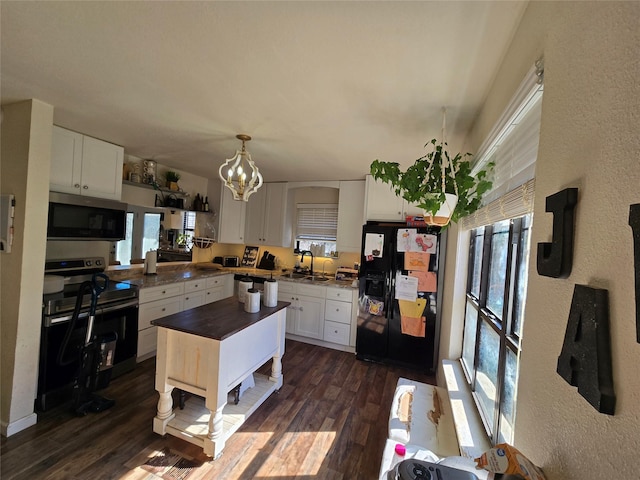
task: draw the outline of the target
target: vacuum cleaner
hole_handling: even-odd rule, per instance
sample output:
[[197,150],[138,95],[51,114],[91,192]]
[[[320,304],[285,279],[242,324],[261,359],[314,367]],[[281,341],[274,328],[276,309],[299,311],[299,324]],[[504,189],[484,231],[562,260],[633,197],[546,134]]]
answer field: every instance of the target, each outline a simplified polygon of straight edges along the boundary
[[[107,288],[109,279],[105,274],[95,273],[90,281],[86,281],[81,284],[77,295],[75,307],[59,352],[57,360],[60,365],[66,366],[78,359],[78,367],[74,380],[72,398],[72,408],[76,415],[83,416],[90,412],[98,413],[108,409],[114,405],[116,401],[97,395],[95,391],[106,387],[109,383],[114,360],[117,332],[110,332],[99,337],[94,333],[96,308],[99,295]],[[68,353],[69,344],[76,329],[82,305],[83,297],[88,291],[91,296],[88,318],[83,343],[78,346],[77,356]]]

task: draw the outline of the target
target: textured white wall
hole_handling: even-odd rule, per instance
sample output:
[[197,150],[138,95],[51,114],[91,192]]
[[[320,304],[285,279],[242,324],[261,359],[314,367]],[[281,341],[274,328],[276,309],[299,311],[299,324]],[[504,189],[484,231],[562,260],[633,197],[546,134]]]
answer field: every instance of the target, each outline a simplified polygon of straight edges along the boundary
[[15,195],[14,243],[11,253],[1,253],[1,336],[2,368],[0,378],[0,389],[2,393],[1,422],[2,434],[8,436],[35,423],[34,404],[37,379],[41,322],[42,270],[44,264],[48,197],[49,174],[53,113],[52,106],[36,100],[31,100],[3,106],[1,171],[2,175],[1,188],[3,193]]
[[[539,152],[536,169],[536,195],[532,236],[532,267],[530,273],[519,386],[515,445],[544,470],[550,480],[583,480],[601,478],[639,478],[640,456],[640,345],[635,340],[635,304],[632,233],[628,225],[629,205],[640,202],[640,2],[530,2],[470,140],[476,146],[484,138],[531,65],[543,53],[545,60],[545,84]],[[617,404],[615,416],[600,414],[555,372],[562,345],[575,283],[609,290],[612,357]],[[538,276],[535,266],[536,243],[551,241],[552,215],[544,213],[545,198],[567,187],[579,187],[573,268],[568,280]]]

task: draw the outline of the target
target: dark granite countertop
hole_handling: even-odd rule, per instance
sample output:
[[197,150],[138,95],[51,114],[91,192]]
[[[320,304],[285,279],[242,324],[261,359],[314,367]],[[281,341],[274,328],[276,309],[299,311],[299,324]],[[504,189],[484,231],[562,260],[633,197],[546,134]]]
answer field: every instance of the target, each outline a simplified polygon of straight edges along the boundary
[[111,268],[106,272],[111,280],[125,282],[136,285],[140,288],[147,288],[186,281],[211,277],[230,274],[245,274],[255,277],[270,278],[272,275],[275,280],[290,282],[349,289],[358,288],[349,281],[337,281],[330,277],[325,281],[312,280],[308,278],[290,278],[281,272],[253,268],[239,267],[232,268],[226,267],[214,268],[212,264],[175,263],[177,264],[158,264],[157,275],[144,275],[141,264],[126,268],[122,267]]

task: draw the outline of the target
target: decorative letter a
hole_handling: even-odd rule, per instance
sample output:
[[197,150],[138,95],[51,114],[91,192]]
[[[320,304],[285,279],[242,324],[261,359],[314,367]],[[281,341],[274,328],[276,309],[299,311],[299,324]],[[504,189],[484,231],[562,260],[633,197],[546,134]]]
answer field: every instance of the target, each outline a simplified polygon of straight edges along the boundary
[[589,403],[601,413],[614,415],[616,400],[613,387],[609,325],[608,298],[608,291],[603,289],[597,289],[582,285],[575,285],[574,292],[565,337],[561,353],[558,359],[557,371],[570,385],[578,387],[578,393],[584,397]]

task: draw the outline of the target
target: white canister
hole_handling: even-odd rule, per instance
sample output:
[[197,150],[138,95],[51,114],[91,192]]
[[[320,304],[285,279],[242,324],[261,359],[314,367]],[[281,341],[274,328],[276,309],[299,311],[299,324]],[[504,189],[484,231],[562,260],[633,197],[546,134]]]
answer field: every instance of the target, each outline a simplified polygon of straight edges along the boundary
[[274,278],[265,280],[264,285],[264,297],[263,302],[266,307],[273,307],[277,306],[278,296],[278,283]]
[[255,313],[259,312],[260,308],[260,293],[258,289],[250,288],[246,293],[244,304],[244,308],[245,312],[250,313]]
[[238,299],[240,303],[245,303],[246,294],[248,290],[253,288],[253,282],[250,277],[244,277],[239,280],[238,291]]
[[157,251],[151,250],[146,253],[145,257],[144,266],[144,275],[157,275]]

